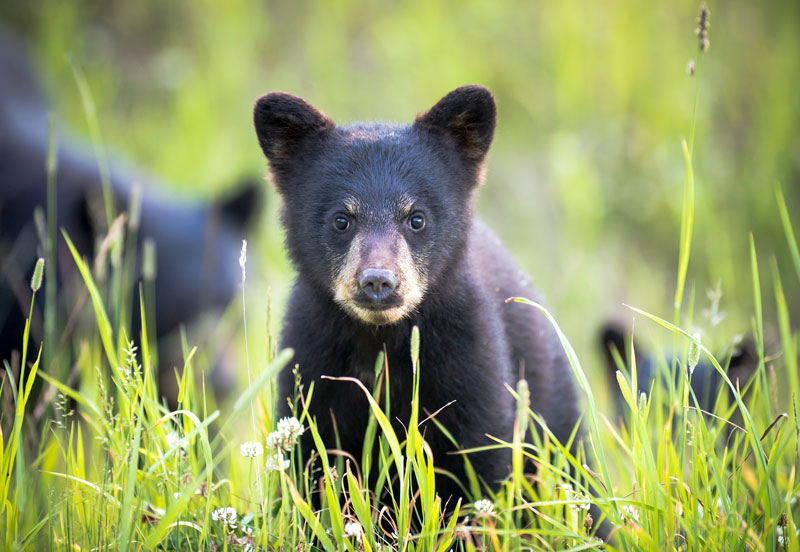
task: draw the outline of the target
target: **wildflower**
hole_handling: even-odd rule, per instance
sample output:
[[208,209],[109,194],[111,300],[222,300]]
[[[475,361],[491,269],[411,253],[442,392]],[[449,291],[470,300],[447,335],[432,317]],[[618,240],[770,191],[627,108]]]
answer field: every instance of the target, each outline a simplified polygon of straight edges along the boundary
[[290,462],[287,458],[285,461],[280,453],[276,453],[267,457],[266,463],[266,467],[267,471],[283,471],[289,468]]
[[268,436],[266,442],[268,449],[279,452],[282,451],[289,452],[294,444],[296,444],[299,437],[304,433],[305,429],[295,417],[287,417],[279,420],[276,431],[271,432]]
[[568,505],[571,510],[575,512],[579,511],[580,509],[587,510],[589,509],[590,505],[587,497],[580,493],[573,490],[571,485],[567,484],[564,488],[564,491],[566,499],[575,501],[577,501]]
[[217,509],[212,512],[212,521],[222,521],[225,526],[234,529],[236,528],[237,513],[234,507],[223,507]]
[[489,516],[494,515],[494,504],[488,499],[483,499],[478,501],[474,503],[474,508],[477,514]]
[[630,521],[634,521],[639,522],[640,520],[638,510],[632,505],[623,505],[622,508],[623,514],[623,518],[626,522]]
[[344,536],[347,538],[356,538],[357,542],[361,543],[362,535],[362,529],[361,525],[357,522],[347,522],[344,526]]
[[170,431],[165,437],[167,444],[170,449],[180,446],[181,450],[186,448],[186,444],[176,432]]
[[32,277],[30,285],[33,292],[35,292],[39,290],[41,286],[44,267],[45,262],[43,258],[39,258],[36,263]]
[[240,453],[243,457],[250,458],[254,458],[263,454],[263,447],[261,443],[256,441],[249,441],[241,444],[240,449]]

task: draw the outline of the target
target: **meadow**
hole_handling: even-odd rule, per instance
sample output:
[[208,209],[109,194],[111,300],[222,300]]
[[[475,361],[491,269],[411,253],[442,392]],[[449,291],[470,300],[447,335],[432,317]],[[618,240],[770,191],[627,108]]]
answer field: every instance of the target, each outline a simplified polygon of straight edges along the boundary
[[[382,394],[383,358],[376,359],[377,389],[368,389],[375,417],[365,440],[380,443],[380,457],[348,458],[318,449],[322,470],[309,472],[293,443],[299,431],[316,432],[313,421],[296,412],[298,426],[274,419],[274,375],[291,367],[291,354],[277,348],[281,315],[292,278],[278,221],[278,198],[265,181],[262,219],[250,236],[240,296],[229,307],[220,326],[233,327],[238,392],[218,402],[206,378],[216,343],[184,332],[177,408],[166,407],[155,385],[158,361],[146,327],[126,328],[113,313],[154,308],[114,289],[115,278],[133,279],[131,262],[117,263],[100,278],[90,260],[71,255],[87,293],[86,318],[69,352],[45,363],[48,345],[20,336],[22,374],[3,365],[0,476],[0,541],[4,550],[261,550],[587,550],[600,548],[587,504],[596,503],[613,535],[606,550],[800,550],[797,468],[800,464],[800,422],[797,418],[800,264],[797,238],[800,227],[800,123],[798,6],[794,3],[757,4],[740,0],[711,7],[710,49],[694,33],[700,6],[686,1],[642,7],[632,2],[519,4],[514,2],[266,3],[239,1],[186,5],[151,2],[15,3],[0,6],[0,16],[30,38],[59,122],[101,153],[117,151],[171,183],[174,194],[195,198],[218,196],[227,181],[266,173],[250,122],[253,98],[273,88],[297,93],[339,121],[379,119],[405,121],[457,85],[479,81],[498,96],[499,128],[478,207],[546,296],[546,314],[558,329],[585,406],[583,443],[575,457],[544,431],[540,442],[524,443],[520,436],[539,421],[522,385],[509,391],[519,402],[513,442],[513,474],[496,495],[469,480],[456,514],[445,516],[433,484],[434,465],[416,423],[425,413],[415,412],[404,435],[393,433]],[[725,375],[731,347],[742,334],[754,338],[758,369],[744,389],[725,378],[708,412],[688,386],[698,361]],[[621,363],[611,385],[597,343],[597,330],[609,318],[635,325],[636,337],[647,349]],[[636,361],[654,357],[662,377],[640,395]],[[139,259],[144,253],[118,237],[122,257]],[[392,477],[400,489],[381,505],[376,499]],[[52,389],[45,404],[26,403],[37,387]],[[535,480],[522,474],[525,460],[539,466]],[[36,406],[45,410],[43,421],[31,419]],[[623,399],[621,418],[613,403],[618,393]]]

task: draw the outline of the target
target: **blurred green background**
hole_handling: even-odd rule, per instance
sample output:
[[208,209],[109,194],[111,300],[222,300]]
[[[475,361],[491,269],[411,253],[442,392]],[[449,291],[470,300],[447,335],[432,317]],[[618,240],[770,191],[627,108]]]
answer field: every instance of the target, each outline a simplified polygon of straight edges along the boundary
[[[253,99],[270,90],[296,93],[341,122],[378,119],[407,122],[458,85],[480,82],[496,93],[500,120],[479,209],[534,279],[590,373],[600,369],[594,338],[604,319],[633,319],[623,302],[672,319],[685,166],[680,139],[690,139],[696,97],[695,167],[697,212],[687,291],[695,294],[693,319],[683,322],[720,348],[735,334],[749,331],[753,308],[747,234],[754,232],[765,290],[768,353],[774,330],[771,260],[774,255],[786,282],[796,282],[775,202],[775,185],[781,183],[796,227],[800,221],[800,2],[711,1],[710,51],[700,55],[694,31],[700,4],[693,0],[645,3],[628,0],[528,2],[462,0],[457,2],[313,0],[306,1],[198,0],[193,2],[16,0],[0,4],[0,19],[29,39],[61,124],[86,137],[86,120],[67,56],[77,61],[89,81],[106,147],[143,166],[186,196],[216,197],[239,178],[264,174],[265,166],[250,121]],[[258,276],[248,277],[248,311],[253,320],[251,355],[262,355],[268,289],[280,314],[292,279],[277,221],[278,199],[267,183],[263,221],[251,237],[251,261],[258,263]],[[715,327],[703,312],[709,303],[705,293],[719,283],[726,318]],[[637,331],[647,341],[672,339],[642,319]],[[785,286],[795,321],[800,315],[798,286]],[[696,61],[696,76],[687,73],[690,59]]]

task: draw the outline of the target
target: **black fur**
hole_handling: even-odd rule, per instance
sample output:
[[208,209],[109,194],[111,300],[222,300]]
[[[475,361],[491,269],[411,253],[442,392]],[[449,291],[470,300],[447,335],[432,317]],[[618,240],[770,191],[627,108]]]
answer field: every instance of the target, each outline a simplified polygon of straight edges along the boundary
[[[288,251],[297,271],[281,341],[282,346],[293,348],[304,388],[314,381],[315,391],[309,409],[328,448],[334,446],[334,417],[343,449],[360,458],[364,432],[371,413],[361,390],[351,383],[322,380],[321,376],[356,376],[370,388],[374,379],[374,364],[379,351],[387,351],[391,386],[392,417],[400,434],[409,418],[411,395],[410,333],[418,325],[421,338],[420,406],[430,413],[455,400],[436,417],[465,449],[491,443],[487,435],[510,440],[516,405],[503,384],[515,385],[522,373],[530,384],[532,409],[542,414],[559,439],[566,440],[578,421],[578,405],[569,368],[552,327],[538,311],[524,305],[504,303],[509,296],[537,297],[533,288],[493,233],[474,214],[475,193],[495,126],[495,102],[488,89],[468,85],[451,92],[409,126],[375,123],[338,126],[302,100],[278,92],[261,97],[255,105],[255,126],[261,147],[269,160],[274,183],[281,194]],[[399,322],[373,325],[348,312],[334,297],[333,280],[356,236],[365,241],[365,252],[373,246],[396,252],[401,241],[408,244],[414,266],[428,282],[422,301]],[[462,482],[466,482],[463,459],[430,421],[424,426],[437,466],[453,473]],[[499,450],[470,455],[478,475],[493,488],[509,474],[510,451]],[[330,222],[348,197],[360,206],[348,234],[336,233]],[[399,211],[408,199],[427,222],[421,232],[410,231]],[[294,382],[290,369],[280,375],[280,415],[289,415],[286,397],[292,394]],[[444,498],[463,494],[448,478],[439,478],[437,488]],[[305,440],[304,450],[312,450],[311,440]]]
[[[142,183],[141,221],[138,234],[139,242],[149,238],[155,240],[157,259],[155,330],[161,339],[206,311],[225,307],[237,291],[241,278],[237,260],[244,232],[255,216],[261,192],[257,185],[249,184],[228,198],[215,203],[183,202],[171,199],[158,191],[160,184],[148,175],[115,160],[110,163],[110,183],[118,212],[128,210],[132,184]],[[49,106],[24,45],[6,30],[0,28],[0,74],[14,76],[0,80],[0,361],[10,358],[12,350],[21,350],[24,324],[30,304],[30,276],[37,256],[44,256],[42,240],[34,225],[34,209],[46,207],[46,167]],[[67,232],[81,254],[90,258],[94,255],[96,235],[105,230],[105,220],[94,225],[91,206],[102,201],[100,175],[95,157],[73,137],[59,133],[57,157],[57,226]],[[168,382],[175,382],[172,367],[183,365],[180,343],[173,339],[175,347],[162,340],[159,347],[159,358]],[[66,291],[78,272],[59,233],[58,260],[59,290]],[[215,386],[220,392],[232,387],[234,380],[227,367],[220,366],[211,373]],[[41,310],[44,301],[37,301],[32,327],[31,346],[35,352],[42,340]],[[130,338],[139,337],[138,294],[134,298],[133,320],[127,329]],[[74,304],[61,302],[58,307],[62,321],[71,312]],[[63,301],[67,293],[59,293],[59,300]]]
[[[600,346],[605,360],[607,381],[618,419],[623,419],[628,409],[616,378],[616,373],[619,368],[615,352],[624,367],[630,368],[630,349],[631,339],[623,328],[613,323],[607,323],[600,332]],[[755,373],[758,366],[758,358],[752,337],[747,337],[718,357],[730,380],[743,391]],[[731,402],[734,398],[727,385],[714,366],[706,358],[702,358],[693,370],[691,380],[691,389],[697,399],[698,407],[712,413],[721,390],[725,392]],[[673,365],[673,359],[668,357],[660,359],[642,349],[638,344],[634,343],[637,375],[637,395],[643,393],[650,394],[653,385],[670,384],[659,379],[660,367],[666,366],[668,371]],[[684,365],[681,363],[675,372],[664,377],[670,378],[676,385],[683,376]],[[734,416],[734,423],[738,422],[738,411]]]

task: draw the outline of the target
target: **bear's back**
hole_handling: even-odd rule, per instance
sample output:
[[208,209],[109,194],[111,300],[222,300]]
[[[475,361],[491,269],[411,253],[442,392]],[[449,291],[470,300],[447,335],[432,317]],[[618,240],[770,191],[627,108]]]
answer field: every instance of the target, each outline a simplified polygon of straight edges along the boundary
[[578,420],[578,402],[569,365],[555,331],[542,312],[535,308],[514,302],[505,303],[507,298],[522,297],[541,303],[538,293],[527,274],[519,267],[501,241],[485,223],[477,218],[473,225],[469,249],[474,272],[489,300],[500,305],[503,329],[508,346],[514,381],[507,382],[513,389],[522,375],[527,379],[531,395],[531,408],[545,419],[549,427],[560,440],[566,441]]

